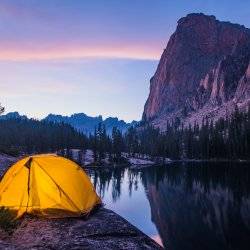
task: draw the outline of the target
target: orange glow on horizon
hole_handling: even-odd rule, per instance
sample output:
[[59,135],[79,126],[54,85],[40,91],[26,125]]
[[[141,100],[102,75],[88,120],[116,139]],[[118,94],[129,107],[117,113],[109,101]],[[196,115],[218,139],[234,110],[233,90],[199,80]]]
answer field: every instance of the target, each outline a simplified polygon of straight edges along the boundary
[[80,48],[56,47],[58,48],[38,49],[32,49],[10,48],[6,49],[4,48],[0,48],[0,60],[20,61],[41,60],[79,59],[84,58],[118,58],[130,59],[153,60],[158,60],[161,53],[161,51],[157,51],[156,49],[139,47],[141,48],[127,47],[115,48],[99,48],[101,47],[93,48]]

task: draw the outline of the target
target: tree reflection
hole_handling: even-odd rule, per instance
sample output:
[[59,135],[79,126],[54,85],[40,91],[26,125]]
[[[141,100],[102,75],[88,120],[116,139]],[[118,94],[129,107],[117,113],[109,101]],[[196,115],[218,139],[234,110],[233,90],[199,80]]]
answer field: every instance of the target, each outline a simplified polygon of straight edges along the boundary
[[128,186],[129,196],[131,197],[133,189],[136,191],[138,190],[138,182],[140,177],[140,173],[138,171],[134,171],[128,170]]
[[121,187],[124,177],[125,169],[123,168],[116,168],[104,169],[99,168],[99,169],[92,170],[88,170],[88,173],[97,192],[100,196],[102,198],[104,197],[105,193],[109,188],[111,184],[111,190],[113,202],[115,202],[120,197],[121,193]]

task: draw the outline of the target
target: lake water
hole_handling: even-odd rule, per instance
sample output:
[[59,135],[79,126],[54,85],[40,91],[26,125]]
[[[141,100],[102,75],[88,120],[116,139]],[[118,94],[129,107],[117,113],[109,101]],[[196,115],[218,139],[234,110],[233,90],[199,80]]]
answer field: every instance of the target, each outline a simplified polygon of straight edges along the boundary
[[167,249],[176,250],[206,249],[213,250],[233,249],[237,250],[250,249],[250,167],[248,164],[210,163],[190,163],[186,164],[177,163],[163,167],[152,167],[139,170],[129,169],[106,169],[90,170],[91,179],[107,208],[111,209],[119,214],[145,233],[161,244]]

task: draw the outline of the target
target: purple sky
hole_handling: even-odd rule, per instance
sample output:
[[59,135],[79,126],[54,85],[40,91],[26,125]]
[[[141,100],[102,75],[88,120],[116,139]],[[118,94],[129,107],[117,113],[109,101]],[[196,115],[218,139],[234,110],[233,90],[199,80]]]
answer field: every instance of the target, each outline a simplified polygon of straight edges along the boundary
[[149,80],[155,70],[160,56],[171,34],[175,30],[177,19],[191,12],[201,12],[215,15],[218,19],[243,24],[250,28],[250,0],[206,0],[175,1],[169,0],[125,0],[121,1],[113,0],[52,0],[0,0],[0,100],[6,108],[6,112],[16,110],[33,117],[40,118],[49,113],[69,114],[77,112],[83,112],[89,115],[117,116],[128,121],[141,118],[143,107],[149,91]]

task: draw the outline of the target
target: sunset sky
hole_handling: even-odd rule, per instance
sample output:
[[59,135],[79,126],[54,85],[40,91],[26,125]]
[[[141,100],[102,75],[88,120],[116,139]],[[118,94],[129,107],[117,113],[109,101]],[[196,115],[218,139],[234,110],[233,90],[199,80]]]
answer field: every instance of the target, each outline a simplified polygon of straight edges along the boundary
[[127,121],[140,119],[149,90],[149,79],[153,75],[162,52],[166,45],[170,35],[175,30],[177,20],[190,12],[201,12],[214,15],[219,19],[242,24],[250,28],[250,0],[189,0],[175,0],[72,0],[0,0],[0,101],[6,108],[6,112],[18,111],[31,117],[41,118],[49,113],[66,114],[81,112],[94,116],[101,114],[105,117],[110,116],[116,116]]

